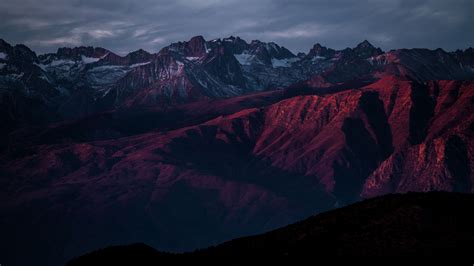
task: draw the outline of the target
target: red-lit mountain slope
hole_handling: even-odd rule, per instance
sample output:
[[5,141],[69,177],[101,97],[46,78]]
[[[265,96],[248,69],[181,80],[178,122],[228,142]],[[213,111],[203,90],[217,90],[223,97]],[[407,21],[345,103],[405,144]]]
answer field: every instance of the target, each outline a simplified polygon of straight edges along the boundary
[[[235,113],[223,114],[205,122],[189,123],[181,127],[92,141],[85,139],[51,143],[39,142],[25,150],[6,149],[0,156],[0,208],[3,214],[0,223],[8,247],[1,246],[1,250],[32,250],[29,259],[50,260],[56,263],[89,250],[113,244],[141,241],[165,250],[181,250],[207,246],[233,237],[260,232],[295,221],[309,215],[367,197],[391,192],[441,190],[471,192],[473,178],[473,115],[474,83],[470,81],[434,81],[422,82],[398,76],[379,75],[379,80],[364,87],[319,95],[302,95],[248,108],[237,108]],[[41,244],[47,238],[49,243]]]

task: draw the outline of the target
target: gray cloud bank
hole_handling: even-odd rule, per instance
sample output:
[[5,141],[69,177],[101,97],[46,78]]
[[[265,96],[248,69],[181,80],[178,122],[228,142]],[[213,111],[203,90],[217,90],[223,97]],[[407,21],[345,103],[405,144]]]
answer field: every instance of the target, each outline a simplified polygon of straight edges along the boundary
[[87,45],[104,47],[121,54],[142,48],[151,52],[155,52],[172,42],[186,40],[196,35],[202,35],[207,39],[226,37],[232,35],[248,40],[259,39],[263,41],[273,41],[288,48],[294,52],[307,52],[314,43],[318,42],[333,48],[342,48],[354,46],[365,38],[383,49],[423,47],[428,48],[443,48],[447,50],[463,49],[474,45],[474,0],[334,0],[330,1],[318,0],[159,0],[143,0],[139,1],[123,0],[0,0],[0,37],[11,43],[23,43],[40,53],[56,51],[57,47]]

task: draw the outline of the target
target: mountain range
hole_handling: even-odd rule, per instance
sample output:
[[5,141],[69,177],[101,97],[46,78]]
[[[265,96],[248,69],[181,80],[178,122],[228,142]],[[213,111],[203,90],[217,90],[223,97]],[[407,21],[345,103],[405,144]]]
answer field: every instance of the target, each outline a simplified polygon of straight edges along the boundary
[[[122,57],[106,49],[89,47],[61,48],[54,54],[37,55],[24,45],[12,45],[0,40],[0,105],[2,126],[0,132],[0,234],[2,238],[0,258],[10,265],[23,264],[58,265],[77,255],[109,245],[143,242],[161,250],[182,251],[211,246],[236,237],[264,232],[305,218],[313,214],[343,206],[367,198],[392,193],[439,190],[471,193],[474,179],[474,48],[451,52],[423,49],[402,49],[385,52],[365,41],[352,48],[336,50],[317,44],[306,54],[296,54],[276,44],[257,41],[247,42],[236,36],[208,41],[198,35],[188,41],[171,44],[154,54],[139,50]],[[30,256],[21,256],[26,250]]]
[[58,121],[71,118],[77,118],[108,110],[172,105],[210,99],[228,98],[256,92],[279,89],[297,84],[314,88],[327,87],[350,81],[374,80],[380,72],[400,76],[409,76],[421,82],[432,80],[461,80],[472,79],[474,50],[470,48],[462,51],[446,52],[442,50],[412,49],[393,50],[385,53],[379,48],[375,48],[367,40],[352,48],[336,50],[316,44],[307,54],[301,53],[295,55],[287,49],[272,42],[267,43],[256,40],[248,43],[237,36],[207,41],[201,36],[196,36],[186,42],[173,43],[154,54],[139,50],[120,56],[104,48],[92,47],[59,48],[56,53],[37,55],[24,45],[13,46],[0,39],[0,89],[2,93],[1,110],[9,110],[2,116],[6,131],[23,124]]

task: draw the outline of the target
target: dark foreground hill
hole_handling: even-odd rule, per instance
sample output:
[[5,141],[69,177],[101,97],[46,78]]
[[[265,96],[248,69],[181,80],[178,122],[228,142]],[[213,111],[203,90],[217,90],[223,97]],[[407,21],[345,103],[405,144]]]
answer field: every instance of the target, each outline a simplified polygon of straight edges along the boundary
[[69,262],[68,266],[87,265],[158,265],[165,260],[178,262],[187,261],[195,263],[207,262],[218,263],[225,257],[227,262],[239,264],[255,258],[267,258],[313,256],[422,256],[437,257],[454,256],[458,258],[467,258],[474,248],[474,217],[472,213],[474,206],[474,195],[442,192],[393,194],[371,199],[332,211],[320,214],[299,222],[264,234],[236,239],[220,245],[191,253],[176,254],[162,253],[144,244],[110,247],[84,255]]

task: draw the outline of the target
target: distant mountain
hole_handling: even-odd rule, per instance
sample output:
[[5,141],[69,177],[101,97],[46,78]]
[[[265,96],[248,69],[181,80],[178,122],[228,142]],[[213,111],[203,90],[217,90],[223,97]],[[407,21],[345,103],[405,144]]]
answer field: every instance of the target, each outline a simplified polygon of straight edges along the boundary
[[58,105],[57,100],[61,94],[49,81],[47,76],[37,64],[39,62],[36,54],[27,47],[23,45],[12,46],[4,41],[0,39],[0,107],[2,111],[0,115],[2,126],[0,130],[0,136],[18,127],[20,123],[29,124],[39,124],[58,119],[54,111],[48,107]]
[[[116,108],[145,107],[171,105],[209,99],[228,98],[259,91],[280,89],[295,84],[313,87],[328,87],[344,82],[361,79],[374,80],[380,72],[403,76],[408,75],[420,81],[446,79],[474,79],[473,49],[448,53],[440,49],[434,51],[425,49],[395,50],[386,53],[365,41],[355,47],[337,51],[317,44],[306,54],[295,55],[285,48],[272,42],[266,43],[256,40],[248,43],[237,36],[207,41],[199,35],[186,42],[173,43],[154,55],[140,49],[123,57],[101,47],[61,48],[55,53],[38,56],[24,45],[12,46],[2,40],[0,44],[0,86],[3,108],[11,110],[5,117],[4,121],[9,121],[7,129],[11,130],[21,124],[40,123],[46,121],[56,121],[67,118],[77,118]],[[33,113],[29,108],[21,108],[26,105],[35,106]]]
[[159,252],[144,244],[137,244],[126,246],[109,247],[89,253],[70,261],[67,265],[71,266],[108,264],[119,265],[128,265],[132,264],[149,265],[184,262],[222,264],[222,259],[233,265],[247,264],[257,259],[274,260],[316,257],[323,258],[331,257],[332,259],[349,256],[361,257],[372,256],[380,257],[404,256],[434,258],[456,257],[461,260],[468,257],[473,247],[474,233],[471,226],[474,221],[468,211],[474,207],[474,195],[432,192],[430,193],[413,193],[389,195],[368,200],[332,211],[320,214],[299,222],[264,234],[237,239],[212,247],[182,254],[172,254]]

